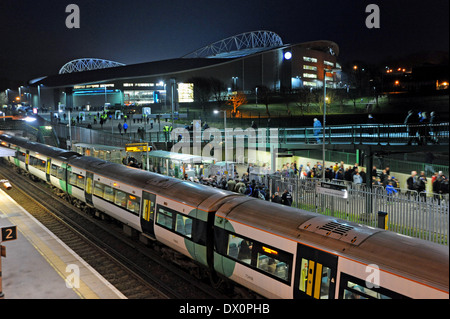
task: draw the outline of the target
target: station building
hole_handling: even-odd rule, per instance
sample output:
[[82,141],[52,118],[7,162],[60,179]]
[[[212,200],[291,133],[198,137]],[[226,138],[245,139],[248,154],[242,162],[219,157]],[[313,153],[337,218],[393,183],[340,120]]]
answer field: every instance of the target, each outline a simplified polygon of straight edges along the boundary
[[71,108],[86,109],[108,105],[134,105],[158,107],[163,111],[169,111],[173,106],[194,101],[194,85],[201,79],[216,83],[217,90],[211,94],[211,100],[218,94],[222,96],[241,91],[257,98],[258,88],[264,87],[274,91],[324,87],[324,79],[327,87],[338,87],[340,79],[340,66],[337,60],[339,48],[335,42],[322,40],[296,44],[284,44],[280,36],[271,31],[256,31],[244,33],[215,42],[179,58],[130,65],[99,59],[80,59],[69,62],[60,69],[59,74],[47,76],[29,81],[29,86],[23,89],[27,94],[30,105],[55,111],[59,105]]

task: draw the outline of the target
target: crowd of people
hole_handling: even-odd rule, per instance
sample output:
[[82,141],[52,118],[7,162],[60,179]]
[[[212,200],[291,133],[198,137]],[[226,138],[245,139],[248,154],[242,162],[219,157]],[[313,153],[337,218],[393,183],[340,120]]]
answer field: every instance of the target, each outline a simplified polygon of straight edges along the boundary
[[[426,194],[426,187],[428,180],[423,170],[418,175],[417,171],[412,171],[410,176],[407,180],[407,194],[410,196],[414,196],[418,194],[421,198],[425,198]],[[448,177],[444,175],[442,171],[434,173],[431,179],[433,198],[440,200],[440,198],[449,194],[449,182]]]
[[189,177],[185,175],[184,179],[194,182],[213,187],[230,191],[263,200],[270,201],[288,206],[292,205],[292,195],[286,188],[282,194],[276,192],[270,196],[270,190],[264,183],[256,181],[255,179],[249,180],[249,171],[243,174],[241,179],[235,171],[234,178],[226,175],[210,175],[207,177]]
[[439,130],[437,130],[434,124],[438,124],[437,114],[433,111],[429,114],[426,112],[418,112],[410,109],[403,123],[407,125],[407,128],[409,137],[408,141],[408,145],[412,145],[412,143],[417,142],[418,145],[427,145],[429,141],[433,144],[439,144]]

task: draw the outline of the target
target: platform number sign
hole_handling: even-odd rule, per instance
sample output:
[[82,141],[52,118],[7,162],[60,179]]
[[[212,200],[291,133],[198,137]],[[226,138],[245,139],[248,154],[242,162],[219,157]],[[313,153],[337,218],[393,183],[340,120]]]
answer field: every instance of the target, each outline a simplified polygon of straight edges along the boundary
[[6,227],[2,227],[1,230],[1,242],[4,242],[13,240],[17,239],[17,226],[10,226]]

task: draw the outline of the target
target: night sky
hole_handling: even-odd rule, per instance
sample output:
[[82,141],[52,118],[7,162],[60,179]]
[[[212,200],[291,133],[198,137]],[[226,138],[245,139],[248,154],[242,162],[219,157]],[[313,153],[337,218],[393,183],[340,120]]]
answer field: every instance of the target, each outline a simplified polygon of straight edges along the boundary
[[[76,58],[89,57],[101,58],[129,64],[179,57],[215,41],[244,32],[258,30],[270,30],[280,35],[285,43],[298,43],[315,40],[333,40],[341,47],[339,59],[343,63],[361,59],[370,63],[383,61],[387,56],[398,57],[422,51],[449,51],[449,0],[408,1],[400,0],[333,0],[325,1],[307,0],[286,1],[250,0],[182,0],[153,1],[148,0],[0,0],[0,78],[28,80],[32,78],[56,73],[63,64]],[[79,29],[68,29],[65,24],[68,15],[65,11],[67,4],[76,3],[80,9],[81,24]],[[364,23],[369,13],[364,12],[369,3],[376,3],[380,9],[380,29],[368,29]]]

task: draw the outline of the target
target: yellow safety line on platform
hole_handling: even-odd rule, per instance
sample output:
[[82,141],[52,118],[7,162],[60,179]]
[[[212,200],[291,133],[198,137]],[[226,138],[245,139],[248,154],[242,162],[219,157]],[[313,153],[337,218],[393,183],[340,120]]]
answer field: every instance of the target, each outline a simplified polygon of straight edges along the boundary
[[[66,271],[67,264],[64,262],[37,236],[24,224],[19,220],[11,216],[10,221],[17,225],[19,231],[33,246],[44,258],[51,266],[65,281],[67,280]],[[81,287],[77,288],[72,288],[77,295],[84,299],[99,299],[99,296],[94,292],[80,279],[79,282]]]

